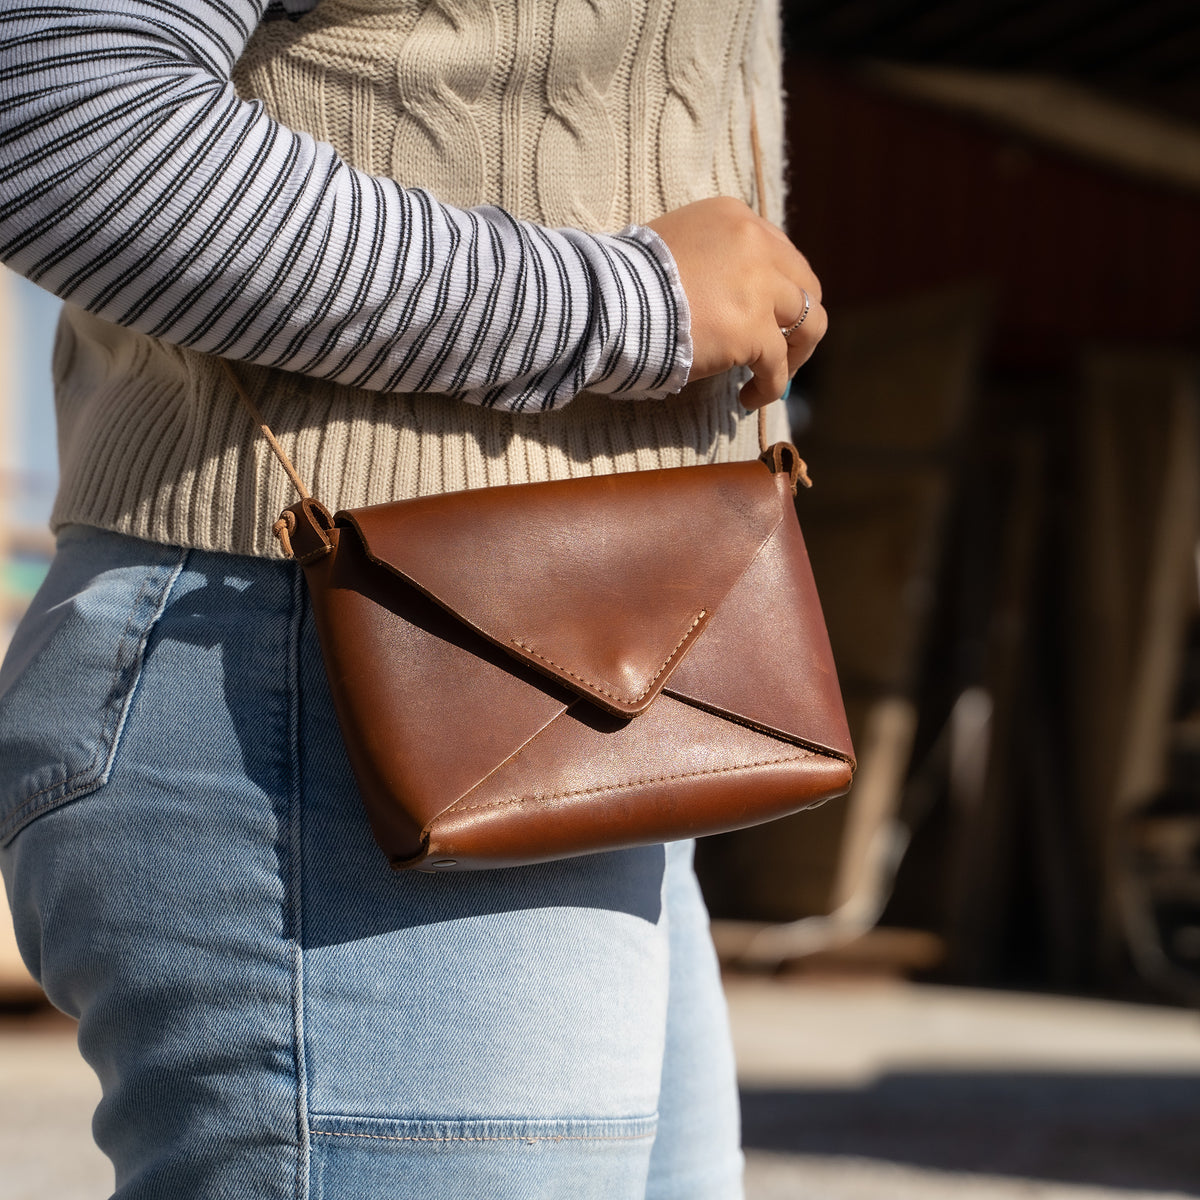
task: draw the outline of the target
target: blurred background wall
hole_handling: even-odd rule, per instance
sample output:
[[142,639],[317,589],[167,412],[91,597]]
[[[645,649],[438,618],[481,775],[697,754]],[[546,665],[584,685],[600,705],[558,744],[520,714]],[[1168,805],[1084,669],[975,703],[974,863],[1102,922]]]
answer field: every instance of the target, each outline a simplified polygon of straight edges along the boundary
[[[55,298],[0,266],[0,657],[7,647],[12,631],[48,568],[52,545],[47,524],[57,476],[50,374],[50,357],[59,304]],[[18,956],[3,892],[0,888],[0,1004],[14,1000],[20,1002],[37,993]]]
[[13,626],[42,578],[52,548],[47,525],[57,476],[50,374],[50,356],[59,303],[55,298],[0,266],[0,653],[7,644]]
[[1200,638],[1196,546],[1200,523],[1200,10],[1184,3],[903,3],[875,0],[830,5],[788,2],[789,230],[823,278],[832,331],[794,389],[794,429],[817,486],[798,501],[851,714],[861,767],[851,797],[785,822],[706,843],[700,862],[725,958],[745,962],[853,966],[949,979],[1200,999]]

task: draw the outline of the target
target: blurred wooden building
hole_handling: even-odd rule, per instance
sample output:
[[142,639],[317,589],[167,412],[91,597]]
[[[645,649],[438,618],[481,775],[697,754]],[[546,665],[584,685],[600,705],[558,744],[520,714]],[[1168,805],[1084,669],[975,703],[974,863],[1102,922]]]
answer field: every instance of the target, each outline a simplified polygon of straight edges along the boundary
[[[726,954],[770,963],[849,944],[882,919],[876,941],[908,967],[938,968],[949,979],[1123,988],[1139,976],[1164,993],[1200,997],[1200,647],[1197,544],[1200,533],[1200,9],[1176,4],[902,5],[880,0],[828,6],[788,4],[789,229],[821,275],[833,326],[817,357],[798,379],[797,435],[818,486],[799,502],[861,758],[852,796],[781,824],[706,843],[700,862]],[[903,941],[901,928],[937,937]]]

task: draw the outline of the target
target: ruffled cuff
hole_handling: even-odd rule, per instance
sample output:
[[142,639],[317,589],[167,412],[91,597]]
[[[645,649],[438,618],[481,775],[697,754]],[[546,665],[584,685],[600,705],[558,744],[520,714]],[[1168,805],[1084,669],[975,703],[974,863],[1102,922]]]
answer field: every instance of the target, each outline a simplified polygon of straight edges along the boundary
[[600,238],[611,246],[617,297],[605,297],[613,344],[587,385],[590,390],[643,399],[659,399],[678,391],[688,381],[693,359],[690,310],[674,257],[659,235],[646,226],[630,225],[615,235]]

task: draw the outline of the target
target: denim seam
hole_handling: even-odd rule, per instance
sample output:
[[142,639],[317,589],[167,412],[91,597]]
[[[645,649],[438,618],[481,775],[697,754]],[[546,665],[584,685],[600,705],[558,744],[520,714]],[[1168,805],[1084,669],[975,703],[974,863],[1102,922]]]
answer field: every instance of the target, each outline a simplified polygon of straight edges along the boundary
[[310,1132],[315,1136],[322,1136],[405,1142],[517,1142],[525,1143],[575,1141],[621,1141],[642,1140],[656,1136],[654,1130],[642,1133],[621,1135],[537,1135],[481,1136],[450,1135],[444,1136],[370,1134],[323,1130],[314,1128]]
[[[157,624],[189,554],[182,549],[162,588],[162,593],[144,630],[133,640],[135,619],[144,598],[150,590],[155,571],[147,572],[132,603],[125,627],[119,640],[110,676],[109,697],[96,751],[89,763],[56,782],[39,789],[27,797],[0,826],[0,842],[6,844],[30,822],[46,812],[90,791],[104,782],[111,768],[130,701],[136,689],[136,679],[119,700],[114,696],[123,670],[137,666],[143,656],[146,643]],[[59,793],[81,779],[79,786],[35,803],[50,793]],[[130,655],[131,639],[135,648]]]
[[300,693],[300,662],[304,609],[304,583],[298,570],[293,575],[287,664],[289,704],[288,746],[291,765],[289,788],[289,821],[288,825],[290,876],[289,882],[293,972],[292,1013],[294,1066],[296,1078],[296,1118],[297,1140],[296,1188],[297,1200],[307,1200],[309,1194],[310,1154],[304,1008],[303,935],[304,923],[303,862],[303,782],[300,749],[300,728],[303,699]]

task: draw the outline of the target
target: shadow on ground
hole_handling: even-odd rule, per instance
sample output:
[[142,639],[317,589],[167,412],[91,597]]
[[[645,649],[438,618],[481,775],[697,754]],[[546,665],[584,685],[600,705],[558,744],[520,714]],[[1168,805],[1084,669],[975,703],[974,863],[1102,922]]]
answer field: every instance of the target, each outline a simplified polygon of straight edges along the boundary
[[973,1072],[889,1072],[864,1088],[743,1088],[744,1141],[747,1148],[795,1154],[851,1156],[944,1170],[1103,1186],[1133,1191],[1162,1190],[1200,1196],[1200,1074]]

